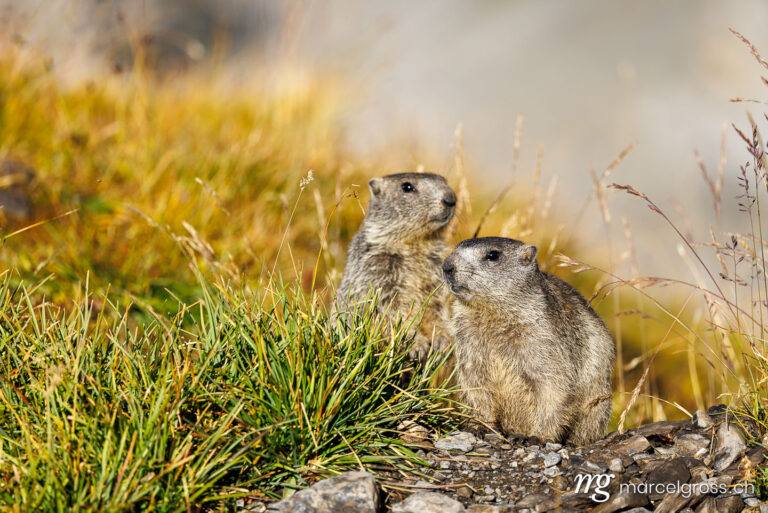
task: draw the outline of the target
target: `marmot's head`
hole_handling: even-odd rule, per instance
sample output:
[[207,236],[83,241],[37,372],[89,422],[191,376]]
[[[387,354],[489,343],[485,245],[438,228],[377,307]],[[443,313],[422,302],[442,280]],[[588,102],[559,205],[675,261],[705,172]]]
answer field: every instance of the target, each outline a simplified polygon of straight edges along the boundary
[[369,236],[383,243],[403,242],[425,238],[432,234],[439,234],[452,219],[456,202],[456,195],[442,176],[426,173],[401,173],[370,179],[369,184],[371,198],[366,216],[365,223]]
[[531,278],[538,272],[536,257],[537,250],[535,246],[517,240],[498,237],[487,237],[462,241],[445,260],[442,266],[444,278],[452,293],[462,301],[468,302],[475,298],[482,298],[481,303],[498,303],[503,307],[509,304],[510,298],[520,293],[524,293],[531,282]]

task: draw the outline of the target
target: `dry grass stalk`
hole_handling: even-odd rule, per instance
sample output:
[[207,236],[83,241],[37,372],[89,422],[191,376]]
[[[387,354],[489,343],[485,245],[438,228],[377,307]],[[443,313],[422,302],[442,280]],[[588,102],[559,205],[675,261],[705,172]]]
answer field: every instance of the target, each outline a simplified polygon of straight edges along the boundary
[[457,204],[455,214],[446,231],[446,238],[450,240],[454,236],[457,229],[460,216],[465,213],[471,216],[472,212],[471,205],[471,199],[464,165],[463,124],[459,123],[456,128],[455,133],[456,154],[455,155],[455,172],[458,179]]
[[590,175],[593,181],[594,187],[594,192],[600,206],[602,218],[606,225],[610,225],[611,219],[610,211],[604,194],[604,186],[598,178],[593,168],[590,168]]
[[535,209],[541,195],[540,184],[543,166],[543,146],[539,145],[537,152],[537,158],[532,187],[533,189],[532,195],[522,221],[522,232],[528,234],[532,229],[533,221],[535,213]]
[[601,180],[605,179],[610,175],[612,171],[629,153],[636,145],[638,143],[634,142],[623,149],[617,156],[606,168],[603,172],[601,176]]
[[709,188],[714,202],[716,213],[719,217],[721,207],[719,199],[720,199],[721,190],[718,190],[718,183],[715,182],[715,179],[711,178],[708,173],[705,165],[698,151],[694,149],[694,156],[696,160],[702,176]]
[[[473,238],[477,238],[488,216],[493,213],[502,200],[514,185],[514,181],[510,181],[508,185],[499,192],[481,218],[473,235]],[[523,116],[518,113],[514,136],[513,151],[513,157],[511,169],[513,178],[517,170],[523,121]]]
[[640,379],[634,388],[629,401],[620,415],[617,431],[622,434],[625,430],[625,424],[627,415],[638,398],[647,378],[652,365],[664,343],[671,333],[679,317],[682,313],[693,296],[693,292],[691,292],[678,313],[671,322],[667,331],[662,339],[657,346],[649,360]]
[[554,175],[551,180],[546,192],[544,201],[541,213],[541,220],[543,224],[548,219],[551,209],[553,202],[554,197],[556,192],[559,180],[558,175]]
[[768,62],[761,55],[755,46],[746,38],[740,33],[732,28],[729,28],[730,31],[747,46],[750,52],[761,65],[768,70]]

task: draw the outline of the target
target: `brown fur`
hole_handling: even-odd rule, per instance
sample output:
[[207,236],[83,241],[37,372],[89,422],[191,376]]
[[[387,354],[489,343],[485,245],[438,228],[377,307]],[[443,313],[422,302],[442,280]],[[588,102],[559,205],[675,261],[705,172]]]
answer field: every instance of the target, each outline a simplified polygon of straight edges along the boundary
[[[403,173],[372,179],[369,183],[371,198],[363,224],[350,243],[342,281],[338,293],[338,309],[344,309],[348,298],[352,300],[362,299],[375,290],[379,293],[378,311],[410,322],[432,295],[414,341],[412,356],[423,359],[434,345],[443,348],[448,340],[444,332],[444,307],[447,294],[442,285],[441,262],[449,251],[443,239],[445,229],[453,215],[456,197],[442,176],[425,173]],[[414,190],[406,193],[403,188],[405,184],[410,184]]]
[[606,326],[578,292],[561,280],[538,269],[535,247],[512,239],[490,237],[470,240],[460,243],[443,264],[445,279],[455,297],[452,324],[455,340],[456,376],[465,401],[481,420],[495,424],[505,432],[532,435],[546,441],[567,442],[580,445],[590,443],[603,435],[611,414],[611,391],[610,378],[615,356],[614,342]]

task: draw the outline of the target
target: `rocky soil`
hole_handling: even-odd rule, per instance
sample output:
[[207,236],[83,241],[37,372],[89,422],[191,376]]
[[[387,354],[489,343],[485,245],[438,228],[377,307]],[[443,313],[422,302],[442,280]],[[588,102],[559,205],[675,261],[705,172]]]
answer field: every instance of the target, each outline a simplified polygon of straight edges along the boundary
[[322,481],[278,503],[267,505],[256,503],[241,505],[251,511],[319,513],[323,512],[418,513],[467,512],[478,513],[574,511],[611,512],[690,512],[703,513],[753,511],[768,513],[768,505],[761,502],[754,487],[744,485],[754,477],[757,468],[763,466],[768,451],[760,444],[748,448],[746,441],[758,435],[755,426],[721,406],[698,412],[692,420],[649,424],[622,434],[615,432],[590,446],[580,448],[550,443],[542,444],[537,439],[517,436],[503,438],[494,433],[465,431],[450,434],[432,443],[424,429],[412,424],[405,433],[431,466],[421,469],[422,479],[405,479],[398,475],[374,476],[365,472],[352,472]]

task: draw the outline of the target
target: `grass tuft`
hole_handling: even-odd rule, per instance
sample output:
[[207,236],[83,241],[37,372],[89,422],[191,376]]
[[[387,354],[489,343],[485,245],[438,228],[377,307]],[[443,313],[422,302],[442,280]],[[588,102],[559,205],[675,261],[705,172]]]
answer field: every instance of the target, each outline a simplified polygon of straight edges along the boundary
[[[439,429],[455,425],[447,391],[429,385],[441,362],[434,361],[420,370],[413,370],[405,354],[394,349],[408,343],[405,327],[388,331],[370,305],[352,313],[353,328],[332,325],[318,301],[275,281],[272,288],[251,295],[201,285],[204,298],[192,305],[181,305],[174,316],[155,319],[131,329],[125,309],[103,297],[100,302],[89,295],[68,311],[48,303],[33,304],[34,287],[15,286],[6,272],[1,288],[0,349],[0,478],[0,504],[52,511],[84,510],[113,511],[136,510],[181,511],[202,503],[217,509],[224,506],[222,500],[246,496],[277,497],[285,487],[299,487],[308,480],[354,468],[409,470],[409,462],[418,459],[398,437],[397,426],[408,420]],[[263,293],[269,295],[268,307],[261,307]]]

